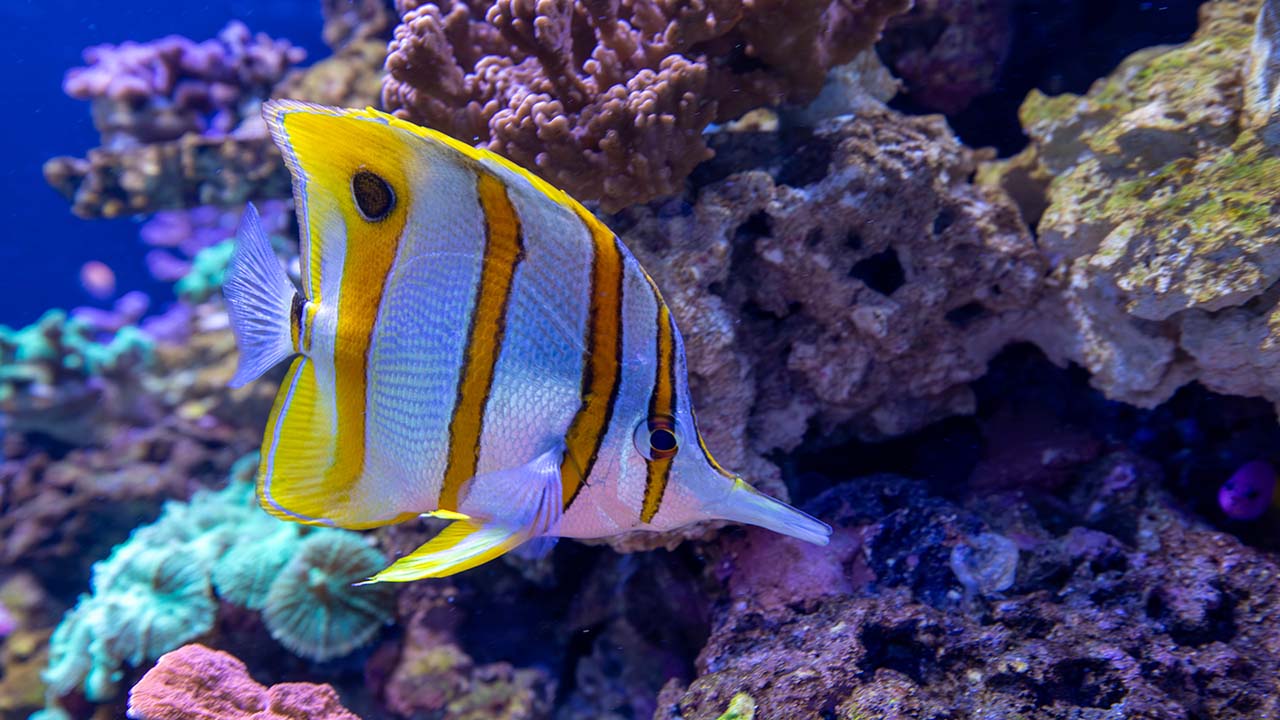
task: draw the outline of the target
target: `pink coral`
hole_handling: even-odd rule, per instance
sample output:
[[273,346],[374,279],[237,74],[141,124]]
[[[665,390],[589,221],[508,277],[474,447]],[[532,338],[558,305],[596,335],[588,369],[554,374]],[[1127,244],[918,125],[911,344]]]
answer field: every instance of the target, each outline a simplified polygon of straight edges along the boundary
[[827,69],[847,62],[875,41],[888,18],[910,6],[905,0],[755,0],[703,0],[679,4],[637,0],[445,0],[435,3],[399,0],[402,21],[390,45],[383,103],[398,114],[483,146],[535,170],[581,199],[598,200],[609,210],[674,192],[698,163],[711,156],[701,133],[711,122],[732,119],[755,107],[813,100],[821,88]]
[[130,691],[128,717],[134,720],[305,720],[360,720],[342,705],[335,690],[327,684],[283,683],[268,687],[259,684],[251,678],[244,663],[232,655],[197,644],[190,644],[164,655]]

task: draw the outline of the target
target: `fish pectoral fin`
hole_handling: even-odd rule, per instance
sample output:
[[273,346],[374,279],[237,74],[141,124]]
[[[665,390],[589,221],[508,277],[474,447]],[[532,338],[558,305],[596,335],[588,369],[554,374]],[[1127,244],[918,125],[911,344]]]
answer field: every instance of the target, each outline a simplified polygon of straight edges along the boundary
[[521,529],[490,523],[477,523],[470,521],[454,521],[430,541],[373,576],[366,582],[405,582],[423,578],[444,577],[472,568],[496,558],[516,547],[527,539]]
[[483,564],[532,541],[531,552],[545,554],[554,543],[554,535],[562,514],[561,482],[559,470],[563,449],[556,448],[521,466],[476,476],[469,483],[460,512],[445,510],[426,513],[437,517],[458,518],[433,539],[372,577],[368,582],[402,582],[425,578],[448,576]]
[[478,475],[470,480],[465,488],[459,511],[471,517],[485,517],[515,527],[524,528],[529,539],[546,535],[554,535],[563,512],[560,467],[564,449],[557,447],[520,466]]
[[241,387],[297,352],[297,343],[293,326],[293,306],[298,296],[262,227],[256,207],[249,203],[244,213],[236,235],[235,247],[226,272],[223,290],[230,324],[239,348],[238,369],[229,384],[233,387]]

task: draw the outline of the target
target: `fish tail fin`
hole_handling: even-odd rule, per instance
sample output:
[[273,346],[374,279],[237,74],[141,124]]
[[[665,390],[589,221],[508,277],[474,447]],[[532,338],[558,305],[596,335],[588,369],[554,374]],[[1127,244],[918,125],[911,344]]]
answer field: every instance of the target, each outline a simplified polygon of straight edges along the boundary
[[293,325],[293,305],[300,298],[275,254],[263,229],[256,208],[250,203],[244,213],[237,231],[235,248],[226,273],[223,291],[231,326],[240,352],[237,370],[229,384],[233,387],[242,387],[298,351]]
[[817,545],[827,545],[832,531],[828,525],[789,505],[758,491],[742,480],[738,478],[728,496],[712,508],[708,508],[707,512],[717,518],[760,527]]

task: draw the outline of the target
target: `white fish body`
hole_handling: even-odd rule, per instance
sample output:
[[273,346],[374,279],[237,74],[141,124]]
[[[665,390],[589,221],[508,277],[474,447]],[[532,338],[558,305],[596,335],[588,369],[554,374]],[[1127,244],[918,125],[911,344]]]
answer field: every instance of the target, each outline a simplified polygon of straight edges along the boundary
[[714,461],[698,433],[689,399],[683,341],[657,287],[615,235],[574,200],[508,161],[372,109],[359,111],[272,100],[263,112],[293,176],[302,239],[300,292],[287,280],[250,207],[243,222],[224,290],[242,358],[233,384],[243,384],[292,356],[264,435],[258,483],[261,504],[279,518],[312,524],[368,529],[429,513],[455,519],[439,536],[372,579],[396,581],[453,574],[540,537],[597,538],[638,529],[665,530],[712,517],[754,524],[816,543],[827,542],[829,527],[757,491]]

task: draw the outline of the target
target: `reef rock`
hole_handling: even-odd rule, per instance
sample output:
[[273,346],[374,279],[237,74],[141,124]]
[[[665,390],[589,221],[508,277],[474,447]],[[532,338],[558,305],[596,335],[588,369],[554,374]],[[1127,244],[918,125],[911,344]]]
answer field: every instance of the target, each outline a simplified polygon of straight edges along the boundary
[[1277,657],[1280,634],[1272,618],[1280,598],[1280,568],[1273,558],[1189,519],[1162,496],[1147,466],[1118,456],[1103,463],[1064,501],[1037,504],[982,497],[970,511],[931,496],[922,484],[890,476],[866,478],[831,489],[807,507],[837,527],[830,549],[816,549],[750,529],[738,534],[715,571],[726,579],[726,595],[716,611],[711,638],[696,661],[701,675],[686,688],[669,682],[660,698],[656,720],[715,720],[740,692],[755,699],[757,720],[817,720],[824,717],[874,717],[888,720],[1121,718],[1240,720],[1274,716],[1280,709]]
[[1044,309],[1046,334],[1038,342],[1052,356],[1082,364],[1107,396],[1143,406],[1155,406],[1187,382],[1197,381],[1218,392],[1280,400],[1275,370],[1280,364],[1280,246],[1280,205],[1275,189],[1280,181],[1280,161],[1269,142],[1270,93],[1276,69],[1270,55],[1275,3],[1260,17],[1258,0],[1220,0],[1202,6],[1200,30],[1182,46],[1149,48],[1134,54],[1082,96],[1047,97],[1034,92],[1024,104],[1020,117],[1033,143],[1022,155],[983,174],[1006,187],[1022,204],[1027,221],[1037,224],[1040,243],[1054,267],[1051,282],[1061,296]]
[[44,165],[45,181],[71,201],[73,213],[85,218],[105,218],[206,205],[237,206],[251,199],[291,197],[290,178],[259,114],[262,101],[274,96],[327,104],[360,107],[376,104],[393,13],[384,3],[368,0],[360,3],[324,2],[326,40],[332,43],[336,54],[306,69],[289,71],[304,55],[286,41],[250,34],[241,23],[233,23],[215,39],[197,43],[177,35],[150,42],[97,47],[86,50],[87,67],[70,71],[64,87],[73,98],[91,100],[103,147],[91,149],[85,157],[54,157]]
[[[675,203],[633,209],[613,219],[613,226],[656,278],[684,334],[690,362],[691,384],[709,446],[727,467],[750,468],[752,455],[795,448],[810,429],[825,433],[839,426],[869,437],[895,436],[947,415],[970,411],[973,400],[967,384],[984,373],[987,361],[1007,343],[1024,338],[1033,319],[1027,310],[1040,302],[1044,264],[1008,197],[970,183],[979,156],[958,144],[940,117],[907,117],[880,107],[826,122],[809,133],[722,133],[712,141],[719,155],[695,177],[705,184],[692,205]],[[759,166],[760,155],[779,158],[774,165]]]

